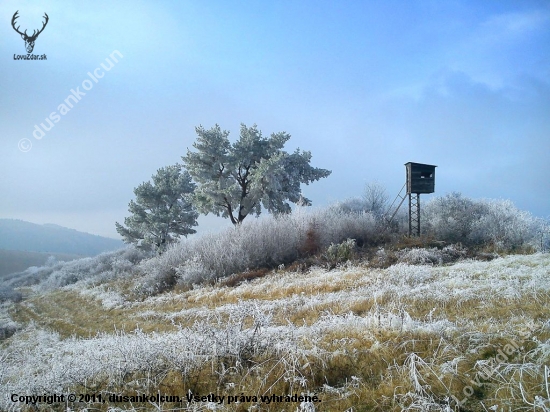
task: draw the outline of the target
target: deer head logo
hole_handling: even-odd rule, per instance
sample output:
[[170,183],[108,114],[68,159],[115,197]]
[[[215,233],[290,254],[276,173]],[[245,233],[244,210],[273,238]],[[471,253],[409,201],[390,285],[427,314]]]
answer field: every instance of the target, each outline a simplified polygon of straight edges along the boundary
[[43,26],[39,31],[34,30],[32,35],[30,36],[27,35],[27,30],[24,32],[19,31],[19,26],[15,28],[16,20],[18,17],[18,11],[16,11],[12,19],[12,26],[17,33],[21,35],[21,36],[25,42],[25,46],[28,53],[32,53],[36,39],[41,32],[43,31],[47,24],[49,19],[48,15],[44,12],[45,23],[44,21]]

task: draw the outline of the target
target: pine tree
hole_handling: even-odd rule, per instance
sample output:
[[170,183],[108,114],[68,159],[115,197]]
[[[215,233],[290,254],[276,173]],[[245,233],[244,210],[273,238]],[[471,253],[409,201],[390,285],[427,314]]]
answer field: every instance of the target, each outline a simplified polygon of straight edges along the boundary
[[260,215],[262,206],[271,213],[288,213],[291,209],[287,201],[308,205],[312,202],[302,196],[300,187],[302,183],[307,184],[329,175],[331,171],[310,166],[311,152],[296,150],[292,155],[282,150],[285,143],[291,138],[287,132],[274,133],[268,138],[263,137],[255,124],[249,128],[241,123],[240,139],[232,145],[228,140],[229,132],[223,130],[217,125],[207,131],[201,126],[195,128],[199,138],[193,145],[197,152],[188,151],[182,159],[191,176],[198,186],[195,192],[194,201],[197,208],[201,213],[212,213],[230,219],[233,224],[239,224],[250,214]]
[[130,201],[129,206],[130,217],[125,218],[124,223],[126,227],[116,222],[116,229],[126,243],[132,243],[144,248],[153,248],[160,252],[170,243],[182,237],[196,232],[192,227],[197,225],[198,214],[193,205],[191,199],[196,186],[187,171],[182,171],[182,165],[178,164],[159,169],[156,174],[152,176],[153,183],[149,182],[144,182],[134,189],[135,200]]

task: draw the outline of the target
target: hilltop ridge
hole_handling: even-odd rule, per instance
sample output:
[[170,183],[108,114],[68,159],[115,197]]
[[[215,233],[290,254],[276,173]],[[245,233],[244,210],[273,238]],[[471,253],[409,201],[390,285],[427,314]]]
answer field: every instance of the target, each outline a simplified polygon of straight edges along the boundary
[[52,253],[62,253],[79,255],[84,256],[93,256],[103,252],[115,250],[123,246],[123,241],[91,234],[64,227],[54,224],[45,224],[41,225],[17,219],[0,219],[0,249]]

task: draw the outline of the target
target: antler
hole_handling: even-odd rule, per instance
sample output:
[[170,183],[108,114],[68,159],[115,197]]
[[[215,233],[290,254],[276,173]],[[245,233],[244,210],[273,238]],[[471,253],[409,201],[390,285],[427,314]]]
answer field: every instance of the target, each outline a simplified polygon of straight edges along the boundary
[[13,16],[12,19],[12,26],[16,32],[28,39],[34,39],[43,31],[47,24],[49,20],[47,13],[44,13],[45,22],[43,22],[43,26],[39,31],[33,30],[33,34],[30,36],[27,35],[27,29],[23,34],[19,29],[20,26],[16,27],[15,28],[16,20],[19,16],[18,15],[18,11],[16,11]]
[[43,13],[46,14],[42,17],[45,18],[45,23],[44,21],[43,26],[35,35],[34,31],[33,30],[33,35],[31,37],[35,38],[43,31],[47,24],[49,20],[47,13]]
[[26,29],[24,34],[20,31],[19,30],[20,25],[16,28],[15,26],[16,20],[19,16],[18,15],[18,11],[16,11],[13,16],[12,19],[12,26],[16,32],[23,36],[27,36],[26,34]]

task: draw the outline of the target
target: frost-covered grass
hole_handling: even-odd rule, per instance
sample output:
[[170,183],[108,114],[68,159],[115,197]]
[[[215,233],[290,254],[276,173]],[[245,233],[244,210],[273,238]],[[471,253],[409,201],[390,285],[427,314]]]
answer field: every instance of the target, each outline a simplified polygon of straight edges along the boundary
[[[509,410],[547,411],[550,407],[547,375],[550,356],[550,255],[541,253],[530,255],[512,255],[486,262],[463,260],[450,265],[398,263],[382,270],[366,264],[344,264],[332,270],[316,266],[303,273],[276,268],[266,276],[233,287],[220,284],[196,286],[191,290],[170,292],[137,301],[127,301],[118,291],[115,279],[101,285],[86,285],[82,282],[23,300],[10,314],[25,327],[3,343],[0,353],[1,410],[13,407],[7,396],[12,393],[42,394],[46,392],[157,393],[184,395],[189,390],[199,394],[245,395],[317,393],[322,402],[310,405],[288,404],[257,405],[253,402],[220,406],[219,411],[267,410],[363,411],[457,411]],[[215,410],[206,403],[188,405],[184,403],[159,405],[158,410]],[[155,410],[151,404],[116,404],[124,410]],[[107,405],[81,405],[72,409],[107,410]]]

